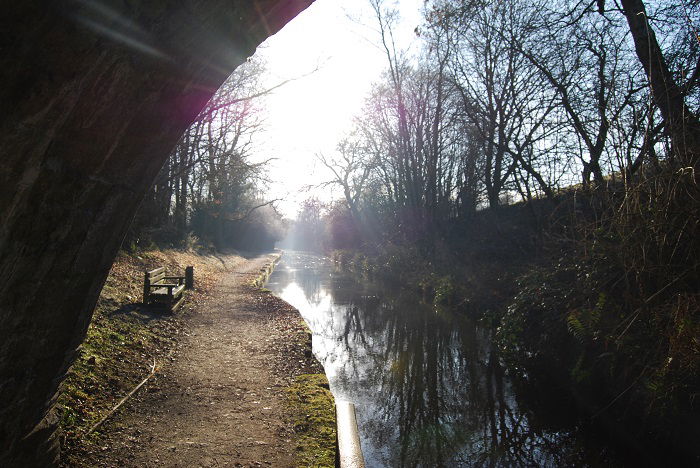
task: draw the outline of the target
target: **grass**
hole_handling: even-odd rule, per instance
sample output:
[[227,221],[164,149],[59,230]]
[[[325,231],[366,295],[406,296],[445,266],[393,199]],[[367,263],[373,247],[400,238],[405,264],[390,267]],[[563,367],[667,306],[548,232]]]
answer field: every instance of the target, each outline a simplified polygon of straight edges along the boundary
[[156,332],[131,321],[120,318],[109,317],[103,310],[97,310],[78,358],[70,370],[58,399],[58,408],[61,413],[62,438],[64,447],[75,445],[86,435],[94,440],[96,434],[86,434],[87,429],[96,422],[125,394],[148,372],[146,364],[154,347],[162,346],[166,338]]

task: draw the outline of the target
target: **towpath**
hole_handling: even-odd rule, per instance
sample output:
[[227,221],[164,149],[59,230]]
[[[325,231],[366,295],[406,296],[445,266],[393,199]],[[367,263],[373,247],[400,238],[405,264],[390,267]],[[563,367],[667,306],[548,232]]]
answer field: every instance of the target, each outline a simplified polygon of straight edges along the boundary
[[318,372],[318,364],[306,356],[299,337],[304,335],[298,312],[269,294],[255,290],[248,284],[272,258],[270,254],[236,262],[223,276],[204,304],[187,317],[179,345],[172,361],[163,366],[156,377],[137,393],[102,429],[104,436],[100,449],[86,461],[86,466],[176,467],[270,466],[283,467],[294,466],[294,434],[288,416],[286,388],[296,374]]

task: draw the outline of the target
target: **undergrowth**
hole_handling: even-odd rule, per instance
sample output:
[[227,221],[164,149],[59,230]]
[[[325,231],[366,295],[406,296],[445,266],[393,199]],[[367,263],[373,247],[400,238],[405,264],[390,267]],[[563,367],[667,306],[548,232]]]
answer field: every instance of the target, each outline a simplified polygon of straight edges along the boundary
[[[370,277],[382,276],[419,292],[436,304],[452,304],[477,317],[481,323],[496,331],[496,340],[512,373],[528,381],[540,376],[558,379],[573,394],[591,423],[604,420],[612,436],[649,441],[672,450],[683,460],[698,458],[696,442],[700,434],[696,421],[700,407],[700,242],[700,191],[692,169],[666,167],[650,174],[643,174],[631,185],[586,193],[567,192],[548,209],[541,208],[552,201],[537,201],[535,207],[512,206],[478,217],[457,235],[427,249],[414,244],[373,246],[363,251],[338,251],[331,256],[339,266]],[[522,223],[523,214],[540,209],[539,232]],[[537,239],[528,246],[526,239]]]

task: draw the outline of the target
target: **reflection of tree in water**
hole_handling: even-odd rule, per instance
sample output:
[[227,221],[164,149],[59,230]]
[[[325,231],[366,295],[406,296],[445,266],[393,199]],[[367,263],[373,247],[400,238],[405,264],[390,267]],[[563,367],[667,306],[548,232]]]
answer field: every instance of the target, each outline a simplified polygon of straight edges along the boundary
[[275,271],[275,280],[283,287],[290,284],[295,283],[303,290],[306,299],[311,305],[318,306],[326,293],[324,286],[329,281],[335,303],[348,303],[357,295],[358,283],[346,275],[333,274],[332,270],[326,262],[321,261],[314,255],[297,253],[286,255],[283,267]]
[[339,346],[346,346],[350,356],[367,355],[371,360],[371,365],[348,362],[340,376],[347,386],[361,381],[371,401],[359,415],[365,437],[376,449],[367,454],[380,459],[375,461],[387,466],[548,466],[574,463],[581,465],[572,442],[565,434],[536,431],[531,428],[526,413],[519,411],[495,349],[473,324],[462,317],[456,317],[445,311],[436,312],[418,304],[416,300],[404,293],[396,301],[382,304],[364,299],[343,308],[345,324],[337,330],[341,332]]
[[294,281],[302,288],[307,301],[317,307],[329,293],[333,299],[333,309],[312,317],[314,334],[326,338],[326,363],[336,371],[331,383],[334,390],[356,402],[365,453],[369,466],[586,466],[584,452],[569,431],[547,429],[533,424],[539,422],[515,396],[507,375],[489,338],[467,319],[444,310],[434,310],[404,291],[392,291],[367,281],[360,281],[330,269],[328,263],[312,265],[317,257],[287,259],[293,268],[282,276],[275,272],[282,287]]
[[346,321],[344,331],[342,336],[346,346],[350,346],[348,340],[351,330],[353,333],[354,341],[359,341],[362,345],[366,346],[367,342],[363,332],[363,328],[358,306],[348,306],[345,313]]
[[291,274],[291,280],[297,283],[304,292],[306,298],[309,303],[316,306],[321,302],[321,278],[322,272],[315,268],[303,267],[294,270]]

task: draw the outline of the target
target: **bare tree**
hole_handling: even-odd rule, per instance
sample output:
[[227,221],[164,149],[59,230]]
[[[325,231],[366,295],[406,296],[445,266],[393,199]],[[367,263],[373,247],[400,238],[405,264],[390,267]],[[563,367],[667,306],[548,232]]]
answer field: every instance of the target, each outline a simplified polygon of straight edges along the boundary
[[[262,110],[256,98],[270,91],[262,88],[261,79],[264,69],[263,63],[250,59],[245,65],[238,68],[221,87],[200,113],[174,149],[142,206],[140,216],[152,229],[170,231],[169,238],[176,236],[182,239],[195,227],[206,235],[211,235],[217,245],[223,245],[226,222],[248,217],[251,209],[268,205],[268,201],[259,200],[256,188],[263,179],[265,162],[251,163],[249,159],[253,148],[252,136],[263,128]],[[194,221],[198,222],[199,226],[193,226]]]
[[315,156],[332,174],[332,180],[322,185],[336,184],[341,188],[348,208],[356,224],[360,223],[360,199],[363,194],[373,166],[361,141],[357,139],[356,135],[350,135],[339,142],[335,153],[330,156],[319,153]]

